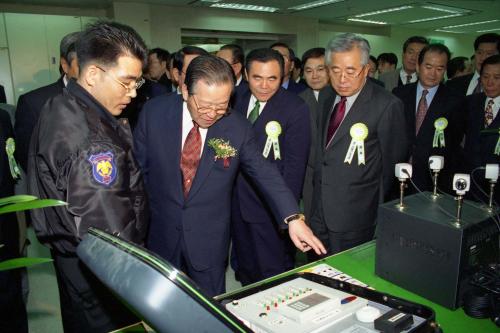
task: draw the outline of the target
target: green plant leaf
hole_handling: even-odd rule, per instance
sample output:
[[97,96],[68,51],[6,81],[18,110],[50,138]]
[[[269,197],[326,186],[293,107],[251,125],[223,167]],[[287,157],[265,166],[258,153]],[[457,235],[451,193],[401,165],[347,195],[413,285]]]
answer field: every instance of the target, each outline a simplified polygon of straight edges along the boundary
[[2,271],[19,268],[24,267],[29,267],[35,265],[51,262],[53,261],[52,259],[48,258],[14,258],[16,259],[5,260],[7,261],[0,262],[0,271]]
[[25,202],[22,202],[5,205],[0,207],[0,214],[4,214],[7,213],[27,210],[54,206],[58,206],[67,205],[67,203],[58,200],[50,199],[36,199],[38,200],[33,200]]
[[16,196],[12,196],[1,198],[0,199],[0,206],[3,206],[8,204],[24,202],[31,201],[38,199],[37,197],[29,195],[14,195]]

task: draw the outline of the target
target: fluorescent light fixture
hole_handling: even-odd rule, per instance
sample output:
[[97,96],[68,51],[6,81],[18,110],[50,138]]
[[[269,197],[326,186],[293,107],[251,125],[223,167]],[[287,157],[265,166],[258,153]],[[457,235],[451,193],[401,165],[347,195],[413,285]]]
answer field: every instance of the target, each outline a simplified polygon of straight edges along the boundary
[[478,33],[488,32],[500,30],[500,28],[492,28],[494,29],[479,30],[475,32],[479,32]]
[[358,22],[365,23],[375,24],[382,25],[386,25],[387,23],[388,22],[378,21],[369,20],[354,18],[349,18],[348,21]]
[[406,22],[409,23],[416,23],[429,21],[443,19],[460,16],[464,15],[462,13],[458,13],[456,14],[445,15],[443,16],[432,17],[421,19],[413,20]]
[[453,14],[458,13],[465,13],[470,12],[470,11],[466,9],[449,7],[445,6],[435,5],[425,5],[420,7],[422,8],[437,11],[439,11]]
[[229,3],[215,3],[211,5],[210,6],[210,7],[240,10],[255,11],[268,12],[274,12],[280,9],[275,7],[271,7],[252,5],[245,4]]
[[457,31],[452,31],[441,29],[437,29],[434,31],[441,32],[451,33],[460,34],[465,32]]
[[222,1],[220,0],[201,0],[201,2],[212,3],[216,3]]
[[453,28],[462,27],[470,26],[484,24],[497,22],[500,20],[496,19],[494,20],[484,21],[469,23],[457,25],[448,26],[441,28],[444,29],[449,29]]
[[344,0],[319,0],[307,3],[306,3],[292,7],[287,8],[290,10],[296,10],[296,11],[308,9],[322,6],[334,3],[346,1]]
[[357,18],[368,16],[381,14],[398,11],[409,9],[413,8],[413,6],[401,6],[399,7],[395,7],[382,10],[379,10],[371,12],[364,13],[356,15],[354,16]]

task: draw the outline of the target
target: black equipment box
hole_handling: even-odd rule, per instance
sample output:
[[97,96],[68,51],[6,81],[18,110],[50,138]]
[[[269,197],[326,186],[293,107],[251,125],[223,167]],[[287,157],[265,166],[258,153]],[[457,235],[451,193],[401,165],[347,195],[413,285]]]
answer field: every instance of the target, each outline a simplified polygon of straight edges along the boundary
[[468,290],[470,277],[482,266],[499,262],[499,229],[491,214],[476,203],[465,200],[462,211],[462,223],[458,225],[454,223],[457,209],[457,202],[453,196],[442,195],[432,200],[431,193],[425,192],[405,197],[405,208],[400,209],[398,200],[386,203],[380,206],[378,212],[375,273],[379,276],[445,307],[455,309],[461,305],[463,294]]

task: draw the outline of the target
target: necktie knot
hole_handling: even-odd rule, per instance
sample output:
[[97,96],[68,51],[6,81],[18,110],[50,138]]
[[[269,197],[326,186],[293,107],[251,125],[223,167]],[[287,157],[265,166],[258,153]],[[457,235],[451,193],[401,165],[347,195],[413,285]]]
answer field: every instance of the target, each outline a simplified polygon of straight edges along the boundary
[[411,83],[412,75],[408,75],[407,73],[406,78],[406,84],[407,84]]
[[428,93],[428,90],[423,90],[422,93],[422,97],[426,97]]

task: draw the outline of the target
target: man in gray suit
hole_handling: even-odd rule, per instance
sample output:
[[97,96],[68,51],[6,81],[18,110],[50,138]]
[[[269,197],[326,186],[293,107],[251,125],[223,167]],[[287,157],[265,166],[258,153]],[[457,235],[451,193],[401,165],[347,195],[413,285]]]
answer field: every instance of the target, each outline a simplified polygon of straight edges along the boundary
[[383,73],[379,76],[379,80],[383,82],[386,90],[390,92],[396,87],[416,82],[418,79],[416,71],[418,57],[420,52],[425,46],[429,44],[427,39],[425,37],[417,36],[412,36],[406,40],[403,46],[403,50],[402,59],[403,67],[395,70]]
[[313,48],[306,51],[302,57],[303,71],[303,75],[308,87],[298,95],[307,103],[310,112],[311,134],[311,147],[307,166],[302,195],[304,204],[304,212],[307,221],[311,216],[311,206],[313,187],[313,175],[318,132],[319,110],[323,110],[319,103],[323,103],[326,98],[330,96],[333,92],[329,84],[328,70],[325,63],[325,48]]
[[314,179],[313,216],[310,222],[311,228],[327,248],[328,254],[334,254],[373,239],[378,206],[381,201],[388,199],[396,183],[394,176],[394,165],[406,158],[408,146],[405,131],[404,107],[401,101],[378,85],[367,80],[370,47],[367,40],[350,32],[336,37],[327,44],[325,59],[329,69],[330,81],[336,93],[327,101],[318,127],[321,132],[317,145]]

